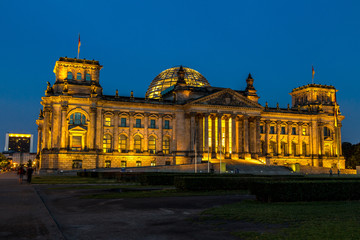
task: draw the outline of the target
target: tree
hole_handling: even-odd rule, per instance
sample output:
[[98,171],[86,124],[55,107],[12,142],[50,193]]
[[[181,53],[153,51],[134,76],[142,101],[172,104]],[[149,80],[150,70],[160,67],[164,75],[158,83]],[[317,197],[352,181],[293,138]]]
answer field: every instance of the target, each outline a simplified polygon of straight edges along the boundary
[[345,160],[346,168],[356,169],[356,166],[360,166],[360,143],[354,145],[350,143],[346,142],[345,141],[342,145],[343,155],[345,158]]
[[5,169],[5,168],[9,167],[10,163],[10,162],[4,155],[0,153],[0,167],[1,169]]

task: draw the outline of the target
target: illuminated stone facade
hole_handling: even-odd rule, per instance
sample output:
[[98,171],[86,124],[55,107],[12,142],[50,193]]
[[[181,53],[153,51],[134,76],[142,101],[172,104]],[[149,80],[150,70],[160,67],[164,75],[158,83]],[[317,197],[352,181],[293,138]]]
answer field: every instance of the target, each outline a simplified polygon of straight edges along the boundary
[[[99,79],[99,73],[102,67],[98,61],[67,58],[61,58],[56,63],[54,70],[56,80],[53,86],[49,83],[41,103],[43,107],[37,120],[38,128],[38,152],[40,159],[40,168],[46,170],[66,169],[112,168],[163,165],[175,165],[206,161],[217,162],[221,159],[225,162],[237,162],[256,161],[263,164],[277,164],[282,165],[297,163],[303,165],[332,167],[338,164],[344,169],[345,163],[337,143],[341,141],[341,122],[344,117],[334,111],[339,108],[336,103],[336,89],[331,86],[311,84],[295,89],[291,92],[292,98],[292,106],[285,109],[260,106],[251,75],[246,79],[247,87],[243,92],[226,88],[212,87],[202,75],[192,69],[180,67],[168,69],[173,72],[169,79],[160,74],[150,85],[145,98],[134,97],[132,93],[129,97],[118,96],[117,91],[115,95],[103,95]],[[195,72],[198,78],[191,76]],[[170,85],[162,89],[165,83]]]

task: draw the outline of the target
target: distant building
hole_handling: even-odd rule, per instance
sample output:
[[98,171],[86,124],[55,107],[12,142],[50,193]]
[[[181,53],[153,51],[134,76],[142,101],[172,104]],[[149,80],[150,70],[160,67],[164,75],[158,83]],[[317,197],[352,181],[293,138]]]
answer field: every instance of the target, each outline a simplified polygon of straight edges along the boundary
[[4,151],[7,152],[11,152],[28,153],[33,152],[33,135],[31,134],[8,133],[7,134],[6,132],[5,146]]
[[20,164],[24,164],[28,163],[29,160],[33,161],[36,157],[36,153],[33,153],[33,135],[31,134],[13,133],[6,133],[5,145],[3,155],[8,158],[12,160],[13,163]]
[[195,70],[184,67],[173,67],[162,72],[152,81],[144,98],[134,97],[132,93],[128,96],[110,95],[103,95],[100,79],[101,66],[98,61],[72,58],[60,58],[54,66],[55,82],[53,86],[49,83],[41,103],[43,107],[37,120],[38,128],[38,138],[37,151],[40,161],[40,168],[44,170],[94,168],[112,168],[144,166],[189,164],[196,162],[216,162],[220,160],[229,164],[237,162],[257,161],[261,164],[279,165],[296,164],[314,166],[345,168],[345,161],[341,152],[341,121],[345,118],[339,112],[336,100],[336,90],[333,86],[310,84],[291,90],[292,104],[286,108],[263,106],[258,103],[259,98],[253,84],[254,80],[250,74],[246,80],[247,86],[245,90],[238,90],[211,86],[205,77]]

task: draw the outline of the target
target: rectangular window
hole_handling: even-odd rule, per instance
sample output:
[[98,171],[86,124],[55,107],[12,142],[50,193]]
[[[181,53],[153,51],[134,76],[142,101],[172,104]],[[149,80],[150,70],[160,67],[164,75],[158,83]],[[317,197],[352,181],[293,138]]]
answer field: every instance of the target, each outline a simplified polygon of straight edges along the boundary
[[80,136],[73,136],[72,139],[72,150],[79,151],[81,150],[82,146],[82,137]]
[[86,81],[90,82],[91,80],[91,75],[87,73],[86,76]]
[[126,127],[126,118],[121,118],[121,125],[120,126],[122,127]]
[[165,161],[165,165],[171,165],[171,162],[169,161]]
[[170,121],[169,120],[165,120],[164,123],[164,129],[170,129]]
[[121,161],[121,168],[125,168],[127,166],[127,162],[125,161]]
[[306,128],[302,128],[302,135],[306,135]]
[[156,120],[152,119],[150,121],[150,128],[154,128],[153,129],[157,126],[155,126],[155,121]]
[[156,161],[154,160],[152,161],[151,162],[151,166],[156,166]]
[[111,126],[111,118],[110,117],[106,117],[105,120],[105,126]]
[[142,166],[142,162],[140,161],[136,161],[136,167],[141,167]]
[[286,134],[285,129],[285,127],[281,127],[281,134]]
[[105,168],[111,168],[111,162],[112,161],[109,160],[105,161]]
[[264,132],[264,126],[261,125],[260,128],[260,133],[263,134]]
[[275,134],[275,127],[274,126],[270,126],[270,134]]
[[141,119],[136,119],[136,122],[135,127],[137,128],[141,128]]
[[292,135],[296,135],[296,127],[292,127]]

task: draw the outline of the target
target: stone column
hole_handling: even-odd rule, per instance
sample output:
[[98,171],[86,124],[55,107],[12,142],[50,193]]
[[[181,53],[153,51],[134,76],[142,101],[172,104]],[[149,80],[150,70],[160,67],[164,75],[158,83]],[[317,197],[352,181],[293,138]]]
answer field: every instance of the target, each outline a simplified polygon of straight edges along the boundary
[[229,154],[229,118],[227,115],[225,118],[225,155],[228,156]]
[[113,151],[118,152],[119,150],[119,113],[120,112],[116,111],[114,113],[114,128],[113,137],[114,135],[113,140]]
[[66,148],[67,128],[67,124],[66,120],[67,110],[68,107],[65,105],[64,104],[61,108],[61,128],[60,145],[60,149],[64,149]]
[[266,150],[266,154],[267,156],[270,152],[269,147],[269,126],[270,122],[271,121],[267,120],[265,122],[265,142]]
[[[129,115],[129,151],[132,152],[134,151],[134,138],[133,133],[134,135],[133,131],[134,123],[134,112],[130,112]],[[147,144],[145,142],[147,141],[144,141],[143,144]]]
[[198,130],[196,136],[197,134],[197,145],[196,143],[197,149],[197,154],[202,154],[203,150],[203,132],[204,134],[203,127],[203,117],[202,115],[198,115],[198,125],[197,123],[198,128],[197,128]]
[[342,143],[341,130],[342,124],[340,123],[338,123],[338,138],[339,144],[336,145],[339,146],[340,146],[339,152],[341,157],[342,155]]
[[195,113],[190,113],[190,150],[193,154],[194,151],[195,137]]
[[96,149],[98,150],[102,150],[103,146],[102,147],[103,136],[102,131],[103,133],[103,117],[102,108],[98,107],[97,109],[96,120],[96,133],[95,131],[96,137]]
[[237,151],[240,158],[240,153],[243,153],[244,151],[244,134],[243,132],[244,130],[241,117],[237,117],[236,119],[237,123]]
[[[149,113],[144,113],[144,138],[143,147],[144,145],[143,149],[145,153],[146,152],[148,151],[148,134],[149,118]],[[157,149],[158,151],[158,148]]]
[[208,123],[209,119],[209,115],[210,114],[206,113],[202,116],[204,116],[204,152],[206,152],[206,158],[207,160],[207,155],[209,147],[209,125]]
[[324,148],[324,123],[319,123],[319,128],[318,132],[319,130],[320,146],[320,153],[321,155],[325,155]]
[[159,114],[159,137],[158,142],[159,140],[159,146],[158,151],[162,152],[163,150],[163,114]]
[[302,127],[303,123],[301,122],[299,122],[298,125],[298,149],[299,147],[298,155],[302,156],[303,155],[302,142]]
[[261,117],[259,116],[257,117],[256,118],[256,153],[259,155],[257,156],[261,155],[261,142],[260,125],[260,121]]
[[213,155],[217,152],[215,151],[216,149],[216,131],[217,131],[215,127],[216,127],[215,125],[216,117],[215,115],[211,115],[211,118],[210,116],[212,123],[212,134],[211,139],[212,145],[211,143],[212,149],[212,155]]
[[176,114],[173,114],[172,117],[171,128],[172,126],[172,141],[170,147],[171,148],[170,151],[175,153],[177,150],[177,146],[176,148],[177,144],[176,129]]
[[38,133],[37,144],[37,154],[40,154],[42,149],[41,143],[42,133],[41,127],[39,125],[38,129]]
[[222,137],[222,118],[223,114],[218,114],[218,130],[217,128],[218,136],[218,153],[220,153],[220,151],[223,152]]
[[283,155],[285,154],[281,152],[281,138],[280,140],[281,136],[280,134],[281,132],[281,121],[277,121],[276,123],[276,127],[277,141],[277,154],[279,155]]
[[244,116],[243,119],[243,130],[244,146],[244,151],[242,151],[246,154],[249,153],[249,136],[248,131],[249,133],[248,128],[248,116]]
[[237,116],[238,115],[235,114],[231,115],[232,123],[231,129],[232,128],[231,134],[232,144],[231,149],[232,153],[232,159],[234,155],[234,157],[238,158],[237,153],[238,153],[237,148],[238,144],[237,143],[238,139],[237,134],[238,136],[237,123],[237,119],[236,121]]
[[291,147],[292,143],[291,140],[292,126],[292,122],[290,121],[287,122],[288,126],[288,155],[291,155],[292,153],[292,145]]
[[44,119],[43,136],[43,140],[44,144],[43,145],[43,149],[48,149],[50,144],[51,139],[49,137],[49,125],[51,109],[50,107],[45,107],[44,112]]

